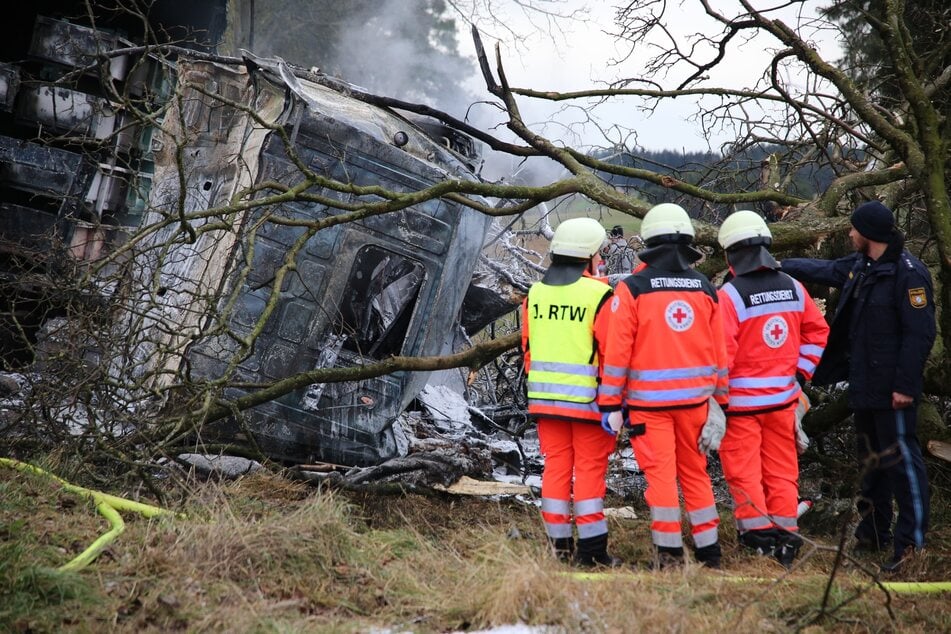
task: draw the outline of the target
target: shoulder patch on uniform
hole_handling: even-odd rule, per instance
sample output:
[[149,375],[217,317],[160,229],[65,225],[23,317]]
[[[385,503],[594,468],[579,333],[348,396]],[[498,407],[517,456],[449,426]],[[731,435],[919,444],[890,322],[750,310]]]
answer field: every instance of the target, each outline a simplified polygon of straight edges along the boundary
[[928,304],[926,290],[923,286],[918,288],[913,288],[908,290],[909,301],[912,307],[917,308],[925,308]]
[[614,295],[612,300],[611,303],[611,309],[612,313],[617,311],[618,308],[620,303],[620,299],[621,298],[616,295]]

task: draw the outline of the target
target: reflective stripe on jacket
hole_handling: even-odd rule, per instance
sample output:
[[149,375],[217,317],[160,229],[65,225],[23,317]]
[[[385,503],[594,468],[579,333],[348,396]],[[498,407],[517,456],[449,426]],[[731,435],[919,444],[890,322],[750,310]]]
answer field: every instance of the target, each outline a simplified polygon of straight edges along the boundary
[[632,409],[661,409],[699,405],[712,396],[725,407],[728,397],[726,354],[716,292],[705,276],[691,269],[671,271],[645,266],[618,284],[612,301],[608,343],[599,401],[603,411],[615,410],[625,403]]
[[719,292],[729,366],[730,414],[769,411],[796,402],[801,389],[796,379],[797,372],[809,379],[812,375],[826,346],[829,328],[819,309],[800,283],[784,273],[770,269],[761,269],[735,278],[725,283]]
[[[538,282],[532,286],[523,305],[524,320],[523,343],[526,350],[527,389],[530,415],[567,419],[600,421],[600,414],[596,403],[601,359],[596,330],[596,322],[605,320],[603,316],[599,319],[599,309],[604,299],[612,291],[607,284],[589,277],[583,277],[570,284],[558,286]],[[606,331],[606,325],[601,324],[601,329]]]

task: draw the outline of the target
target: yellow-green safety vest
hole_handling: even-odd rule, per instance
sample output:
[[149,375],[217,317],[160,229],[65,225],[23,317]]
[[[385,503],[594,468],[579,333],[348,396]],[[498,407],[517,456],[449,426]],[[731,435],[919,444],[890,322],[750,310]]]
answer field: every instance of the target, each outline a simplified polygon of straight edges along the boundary
[[553,286],[538,282],[530,288],[527,300],[527,315],[529,323],[529,347],[531,358],[527,384],[527,394],[530,404],[534,400],[592,403],[597,397],[598,360],[593,335],[596,312],[602,300],[612,290],[605,283],[591,278],[583,277],[570,285]]

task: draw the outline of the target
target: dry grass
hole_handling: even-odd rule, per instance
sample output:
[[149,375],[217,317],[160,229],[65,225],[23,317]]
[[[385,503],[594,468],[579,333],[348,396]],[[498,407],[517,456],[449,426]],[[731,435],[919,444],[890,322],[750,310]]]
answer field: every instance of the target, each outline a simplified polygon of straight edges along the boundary
[[[318,490],[271,475],[253,476],[229,485],[207,484],[195,487],[186,506],[187,520],[148,521],[127,516],[128,528],[114,545],[79,576],[52,571],[102,531],[104,524],[85,503],[63,503],[63,493],[35,478],[0,472],[0,549],[0,631],[108,631],[366,632],[375,627],[417,632],[461,631],[515,623],[555,626],[571,632],[873,631],[922,632],[951,631],[947,595],[886,595],[854,566],[841,570],[829,598],[830,614],[819,616],[833,555],[818,549],[788,576],[775,562],[742,553],[724,528],[724,572],[710,572],[690,563],[672,572],[652,573],[643,569],[649,552],[646,520],[612,521],[612,550],[634,564],[616,572],[589,574],[558,564],[546,551],[536,508],[512,502],[418,496],[341,495]],[[949,573],[946,550],[934,548],[906,574],[929,578]],[[939,530],[934,544],[946,545]]]

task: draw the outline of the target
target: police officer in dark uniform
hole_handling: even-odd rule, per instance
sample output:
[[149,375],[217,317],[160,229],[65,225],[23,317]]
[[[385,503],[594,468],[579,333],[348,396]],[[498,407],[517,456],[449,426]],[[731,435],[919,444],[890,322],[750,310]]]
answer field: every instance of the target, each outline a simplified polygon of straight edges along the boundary
[[[859,457],[864,469],[858,506],[861,519],[856,531],[857,548],[879,551],[893,541],[894,556],[881,566],[885,572],[895,572],[924,545],[929,519],[929,495],[926,471],[917,434],[917,405],[922,392],[924,366],[936,336],[934,299],[931,275],[923,263],[904,249],[904,238],[894,225],[893,211],[873,200],[857,207],[851,216],[852,228],[849,234],[856,253],[833,261],[799,258],[783,260],[781,270],[803,281],[843,288],[832,322],[828,346],[813,377],[813,384],[831,384],[848,379],[848,402],[854,413]],[[892,540],[893,498],[897,501],[898,515]]]

